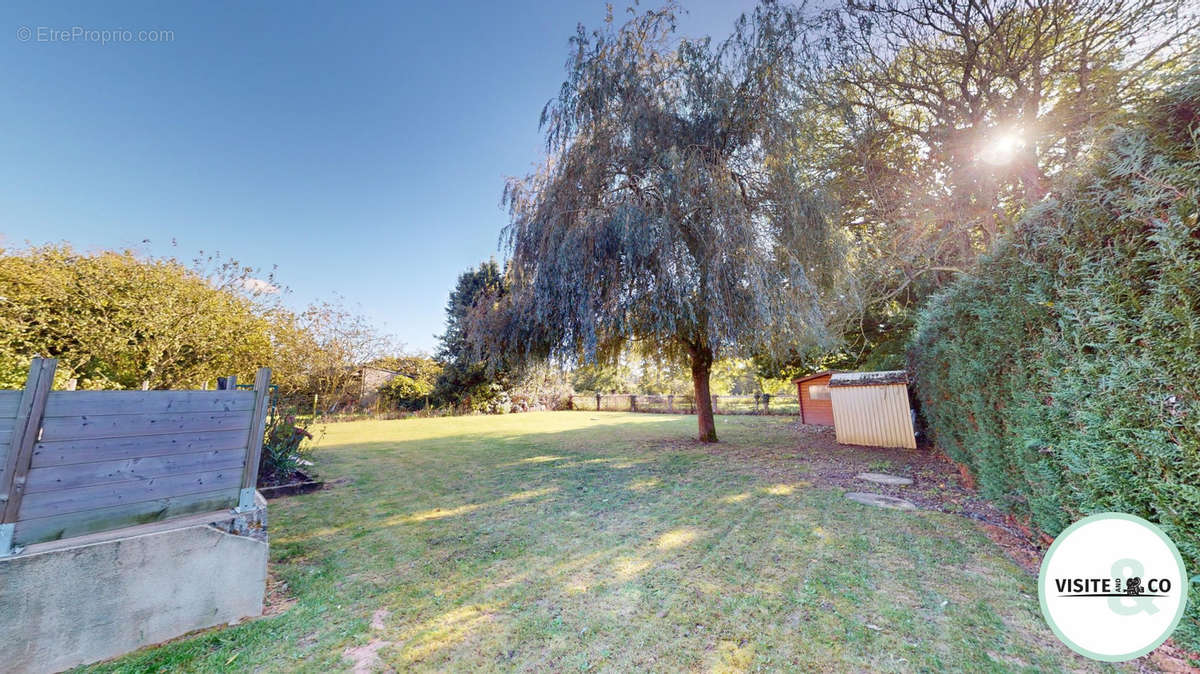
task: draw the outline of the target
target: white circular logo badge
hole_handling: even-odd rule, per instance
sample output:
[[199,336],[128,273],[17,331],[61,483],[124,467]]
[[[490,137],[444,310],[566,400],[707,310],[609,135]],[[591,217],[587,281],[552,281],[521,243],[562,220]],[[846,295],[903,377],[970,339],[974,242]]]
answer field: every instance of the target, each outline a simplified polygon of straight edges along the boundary
[[1084,518],[1066,529],[1056,538],[1044,558],[1039,576],[1039,597],[1044,617],[1057,636],[1074,651],[1096,660],[1119,662],[1142,656],[1162,644],[1175,629],[1184,613],[1188,583],[1182,559],[1174,543],[1155,525],[1139,517],[1121,513],[1101,513]]

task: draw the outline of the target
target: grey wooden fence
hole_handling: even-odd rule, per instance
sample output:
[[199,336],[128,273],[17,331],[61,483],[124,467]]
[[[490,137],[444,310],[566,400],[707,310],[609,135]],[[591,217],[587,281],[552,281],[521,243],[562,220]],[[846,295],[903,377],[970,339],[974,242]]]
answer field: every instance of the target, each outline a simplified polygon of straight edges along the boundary
[[11,554],[22,546],[209,511],[252,507],[264,430],[270,374],[268,367],[258,371],[253,390],[237,390],[231,377],[217,390],[51,391],[56,360],[34,359],[24,391],[0,391],[0,556]]

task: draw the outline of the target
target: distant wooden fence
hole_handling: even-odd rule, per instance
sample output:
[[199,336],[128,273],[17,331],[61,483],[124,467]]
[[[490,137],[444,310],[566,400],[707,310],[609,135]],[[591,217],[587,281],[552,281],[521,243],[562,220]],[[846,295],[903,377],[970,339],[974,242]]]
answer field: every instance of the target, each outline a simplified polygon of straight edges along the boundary
[[[568,409],[591,411],[612,411],[678,414],[695,414],[695,400],[693,395],[617,394],[575,394],[569,397]],[[797,395],[761,395],[712,395],[713,411],[717,414],[765,414],[796,415],[800,413]]]
[[226,508],[252,508],[264,432],[270,374],[268,367],[258,371],[253,390],[236,390],[234,378],[226,378],[217,391],[51,391],[56,360],[34,359],[24,391],[0,391],[0,557],[21,546]]

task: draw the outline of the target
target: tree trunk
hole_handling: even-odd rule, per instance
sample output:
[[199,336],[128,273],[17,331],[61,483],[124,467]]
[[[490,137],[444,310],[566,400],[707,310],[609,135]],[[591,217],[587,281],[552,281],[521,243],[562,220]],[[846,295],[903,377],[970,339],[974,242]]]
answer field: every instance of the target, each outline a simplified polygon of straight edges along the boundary
[[699,430],[698,439],[702,442],[717,442],[710,390],[710,375],[713,358],[712,350],[707,347],[697,347],[691,349],[691,365]]

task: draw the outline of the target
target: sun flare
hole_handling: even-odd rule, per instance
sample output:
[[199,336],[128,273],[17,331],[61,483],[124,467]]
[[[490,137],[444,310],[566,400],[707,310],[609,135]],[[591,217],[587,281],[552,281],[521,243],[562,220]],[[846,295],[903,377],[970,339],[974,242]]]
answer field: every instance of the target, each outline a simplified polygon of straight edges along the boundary
[[1010,163],[1021,149],[1025,146],[1025,141],[1020,131],[1007,131],[996,134],[990,138],[980,153],[980,159],[989,164],[996,165],[1004,165]]

